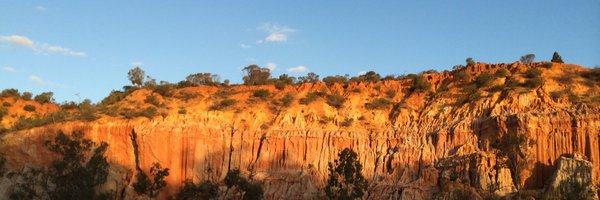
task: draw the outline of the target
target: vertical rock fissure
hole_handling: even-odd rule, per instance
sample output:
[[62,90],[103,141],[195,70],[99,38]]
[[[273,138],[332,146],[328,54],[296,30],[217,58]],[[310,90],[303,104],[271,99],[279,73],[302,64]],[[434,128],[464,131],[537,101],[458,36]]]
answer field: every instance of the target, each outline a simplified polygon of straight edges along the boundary
[[137,141],[137,134],[133,128],[132,131],[130,135],[131,143],[132,143],[134,156],[135,162],[135,166],[137,171],[142,171],[139,164],[139,147]]
[[229,151],[227,172],[229,172],[231,170],[231,166],[232,154],[234,150],[233,143],[233,137],[235,132],[234,125],[231,126],[230,135],[231,135],[229,143],[230,143],[229,146],[230,147]]

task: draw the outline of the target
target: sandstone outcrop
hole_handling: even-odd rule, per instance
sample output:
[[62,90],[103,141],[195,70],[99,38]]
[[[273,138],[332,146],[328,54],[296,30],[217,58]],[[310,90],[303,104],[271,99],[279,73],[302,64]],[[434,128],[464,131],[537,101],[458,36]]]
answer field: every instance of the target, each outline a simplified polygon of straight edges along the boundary
[[[11,169],[48,164],[52,156],[41,145],[58,131],[83,130],[88,137],[96,141],[106,141],[110,145],[107,155],[111,165],[111,176],[105,188],[114,190],[119,199],[137,198],[131,187],[131,178],[135,173],[134,142],[138,145],[140,168],[148,171],[153,161],[171,169],[167,187],[161,195],[161,199],[174,194],[186,179],[198,182],[205,180],[221,181],[229,169],[238,168],[246,175],[250,174],[265,187],[265,198],[270,199],[324,199],[323,189],[327,175],[327,164],[334,161],[339,151],[347,147],[356,151],[363,166],[363,173],[369,182],[368,199],[430,199],[443,190],[443,184],[460,183],[479,191],[489,191],[502,196],[516,191],[510,169],[499,165],[498,149],[493,147],[505,134],[524,133],[537,142],[529,148],[522,150],[530,153],[529,165],[519,173],[524,189],[543,189],[553,175],[561,155],[579,153],[588,157],[591,171],[590,181],[600,185],[600,108],[597,100],[573,102],[566,98],[552,99],[549,93],[571,87],[576,95],[599,96],[599,84],[586,85],[580,76],[570,86],[557,83],[552,79],[564,73],[588,70],[575,65],[556,64],[550,69],[541,68],[545,82],[541,87],[532,89],[516,88],[493,92],[483,90],[483,98],[470,102],[460,103],[462,85],[451,82],[455,71],[429,75],[427,79],[437,88],[448,83],[450,90],[439,93],[411,92],[411,80],[350,83],[345,86],[339,84],[307,83],[278,90],[271,86],[194,87],[181,90],[200,93],[200,97],[187,102],[174,98],[165,98],[165,115],[150,120],[139,118],[130,120],[106,116],[93,122],[67,122],[5,134],[0,149],[6,155]],[[322,98],[308,105],[301,105],[297,101],[288,107],[274,105],[271,101],[252,98],[252,91],[260,88],[269,90],[274,94],[271,99],[278,99],[288,93],[293,93],[298,100],[309,92],[342,93],[348,100],[341,109],[332,108]],[[462,69],[474,76],[483,72],[493,73],[499,68],[508,69],[517,80],[523,71],[537,65],[509,64],[478,64]],[[385,96],[390,89],[397,93],[389,98],[395,103],[385,110],[368,110],[364,105],[373,99]],[[208,107],[224,96],[239,101],[234,107],[219,111],[209,111]],[[137,102],[141,104],[148,91],[139,90],[122,102]],[[186,107],[187,114],[177,114],[177,107]],[[131,134],[137,134],[137,141],[131,141]],[[502,77],[497,82],[503,83]]]

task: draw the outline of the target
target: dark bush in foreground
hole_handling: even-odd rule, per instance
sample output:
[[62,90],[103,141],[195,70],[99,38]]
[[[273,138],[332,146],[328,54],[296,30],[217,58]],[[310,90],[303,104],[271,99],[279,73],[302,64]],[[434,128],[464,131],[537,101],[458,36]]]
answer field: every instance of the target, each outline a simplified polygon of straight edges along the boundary
[[228,189],[234,188],[240,191],[238,192],[243,192],[242,200],[249,200],[262,199],[264,191],[262,187],[259,183],[254,183],[245,178],[240,175],[241,173],[239,169],[233,169],[228,172],[224,180],[224,182]]
[[156,197],[160,192],[167,184],[165,177],[169,176],[169,168],[165,168],[163,169],[160,163],[154,163],[150,170],[151,178],[144,172],[140,170],[137,170],[136,181],[133,185],[134,190],[139,194],[144,194],[151,198]]
[[362,197],[367,189],[368,183],[362,174],[362,165],[358,160],[357,153],[347,147],[338,154],[338,159],[333,163],[328,164],[329,177],[325,189],[326,196],[330,199],[358,199]]
[[208,199],[212,199],[217,197],[219,189],[218,184],[209,181],[205,181],[199,184],[195,184],[190,180],[186,180],[183,187],[181,189],[175,196],[174,200],[187,200]]

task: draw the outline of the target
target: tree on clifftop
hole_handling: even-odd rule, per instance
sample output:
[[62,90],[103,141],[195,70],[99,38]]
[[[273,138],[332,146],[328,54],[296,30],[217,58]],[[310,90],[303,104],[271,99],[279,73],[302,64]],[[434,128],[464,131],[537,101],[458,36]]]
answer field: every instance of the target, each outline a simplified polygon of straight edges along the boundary
[[520,62],[524,64],[526,64],[531,63],[535,61],[535,54],[527,54],[525,55],[520,58]]
[[128,79],[133,83],[131,84],[141,86],[144,82],[145,73],[140,67],[136,67],[128,71]]
[[328,163],[329,177],[325,190],[326,194],[329,199],[338,199],[342,200],[359,198],[363,196],[368,185],[367,181],[362,174],[362,166],[357,157],[357,153],[347,147],[338,154],[338,159],[333,163]]
[[556,63],[564,63],[561,57],[558,53],[559,52],[554,52],[553,56],[551,60],[551,62]]
[[257,65],[249,65],[242,70],[247,74],[243,78],[244,84],[247,85],[262,85],[267,84],[268,80],[271,76],[270,69],[266,68],[262,68]]

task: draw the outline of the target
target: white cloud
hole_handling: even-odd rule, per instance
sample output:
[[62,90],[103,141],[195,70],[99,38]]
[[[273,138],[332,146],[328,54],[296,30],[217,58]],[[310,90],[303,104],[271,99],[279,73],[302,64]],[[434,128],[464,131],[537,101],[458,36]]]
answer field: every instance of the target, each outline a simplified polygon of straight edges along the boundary
[[71,49],[59,46],[57,46],[43,45],[42,47],[45,51],[53,53],[61,53],[66,55],[77,56],[81,56],[79,57],[85,56],[88,54],[84,52],[79,52],[71,50]]
[[15,72],[16,71],[13,67],[7,66],[3,67],[2,66],[2,70],[8,72]]
[[[296,32],[296,30],[288,27],[270,23],[264,23],[264,24],[258,27],[258,29],[268,33],[268,34],[264,40],[268,42],[283,42],[287,41],[290,33]],[[261,42],[262,44],[262,40],[258,40]]]
[[364,75],[368,72],[366,71],[360,71],[359,70],[358,75]]
[[29,80],[36,83],[40,84],[44,84],[45,83],[44,80],[39,77],[35,75],[31,75],[30,77],[29,75]]
[[87,53],[78,51],[75,51],[65,47],[43,43],[34,42],[34,41],[25,36],[17,35],[11,35],[9,36],[0,36],[0,41],[16,45],[27,47],[38,53],[60,53],[65,55],[74,56],[78,56],[80,57],[87,56]]
[[43,6],[36,6],[35,9],[41,12],[47,11],[45,10],[47,9]]
[[34,42],[28,38],[24,36],[16,35],[11,35],[9,36],[0,36],[0,40],[11,44],[23,46],[33,48],[34,46]]
[[308,70],[309,69],[304,66],[296,66],[298,67],[289,68],[287,71],[291,73],[297,73],[304,72]]
[[130,65],[136,67],[140,67],[144,65],[144,63],[140,61],[134,61],[130,63]]
[[275,70],[277,66],[275,63],[267,63],[266,65],[266,69],[267,67],[271,72]]
[[251,45],[244,44],[240,44],[240,47],[244,49],[251,48]]

